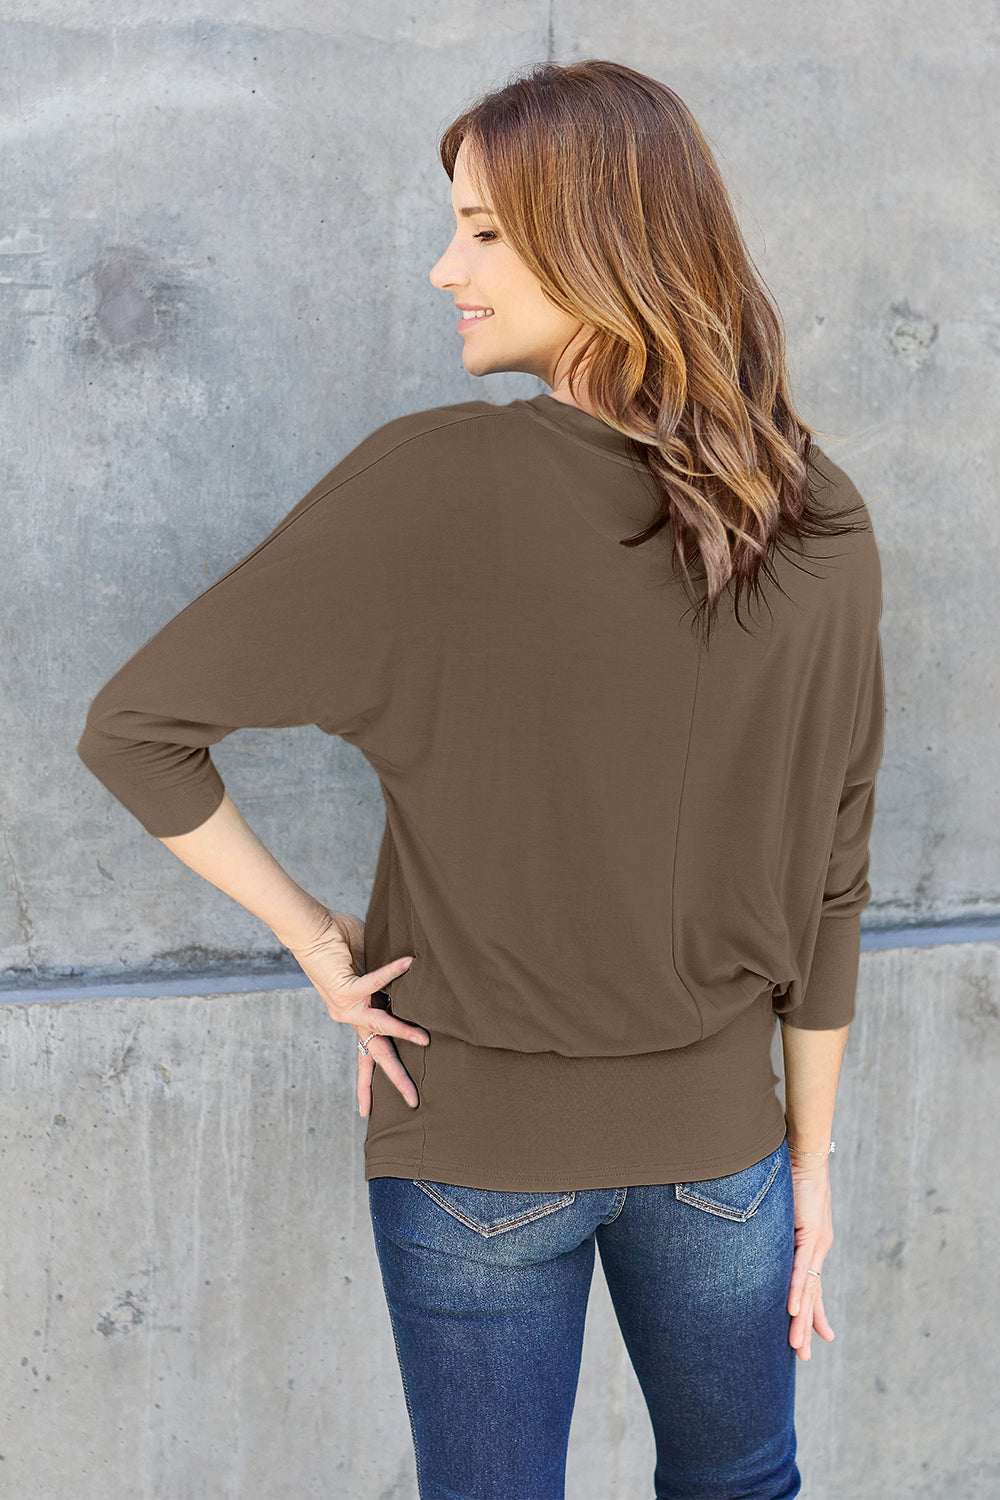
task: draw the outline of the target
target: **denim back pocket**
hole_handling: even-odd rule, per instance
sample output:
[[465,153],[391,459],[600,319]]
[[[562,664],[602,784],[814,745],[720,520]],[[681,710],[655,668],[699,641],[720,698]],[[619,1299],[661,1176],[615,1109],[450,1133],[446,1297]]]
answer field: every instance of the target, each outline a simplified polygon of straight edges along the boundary
[[573,1203],[576,1192],[552,1193],[499,1191],[465,1187],[437,1182],[413,1179],[413,1183],[456,1220],[486,1239],[531,1223]]
[[785,1157],[785,1145],[784,1140],[775,1151],[755,1164],[727,1176],[696,1182],[675,1184],[675,1197],[694,1207],[723,1218],[744,1222],[756,1212],[774,1181]]

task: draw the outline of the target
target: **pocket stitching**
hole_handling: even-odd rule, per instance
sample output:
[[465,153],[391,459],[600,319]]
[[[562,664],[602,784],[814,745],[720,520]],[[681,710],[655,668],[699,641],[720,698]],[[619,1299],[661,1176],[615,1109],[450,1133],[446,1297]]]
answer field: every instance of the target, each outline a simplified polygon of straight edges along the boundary
[[676,1198],[704,1211],[733,1221],[744,1222],[756,1212],[773,1182],[781,1164],[782,1159],[779,1148],[772,1170],[754,1200],[746,1210],[738,1210],[729,1205],[719,1204],[714,1200],[692,1191],[696,1184],[675,1183],[675,1194]]
[[508,1217],[494,1225],[486,1226],[481,1225],[462,1212],[460,1208],[435,1190],[431,1183],[420,1179],[411,1179],[414,1184],[456,1220],[485,1238],[525,1225],[573,1203],[576,1195],[574,1190],[550,1202]]

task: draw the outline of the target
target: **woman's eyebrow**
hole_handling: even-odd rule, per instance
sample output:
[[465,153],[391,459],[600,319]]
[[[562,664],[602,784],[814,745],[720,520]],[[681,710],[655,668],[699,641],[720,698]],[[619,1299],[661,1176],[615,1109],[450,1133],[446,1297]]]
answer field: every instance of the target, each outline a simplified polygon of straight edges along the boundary
[[478,205],[462,207],[458,212],[461,216],[468,217],[480,214],[494,216],[493,211]]

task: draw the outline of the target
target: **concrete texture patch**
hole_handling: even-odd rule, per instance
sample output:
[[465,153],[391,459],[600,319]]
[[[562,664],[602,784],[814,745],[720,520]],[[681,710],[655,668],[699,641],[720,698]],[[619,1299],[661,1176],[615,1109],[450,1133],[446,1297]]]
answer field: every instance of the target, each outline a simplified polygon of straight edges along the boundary
[[[158,1500],[364,1500],[382,1494],[416,1500],[408,1423],[371,1236],[363,1171],[364,1126],[354,1111],[354,1035],[334,1025],[311,988],[281,991],[0,1005],[0,1139],[5,1211],[0,1221],[0,1409],[1,1493],[38,1500],[106,1500],[155,1494]],[[799,1459],[809,1500],[893,1500],[948,1495],[987,1500],[1000,1457],[993,1428],[977,1416],[1000,1375],[995,1345],[978,1334],[991,1309],[978,1262],[1000,1228],[996,1196],[984,1192],[1000,1121],[995,1075],[999,1030],[1000,942],[863,953],[856,1019],[848,1042],[837,1105],[833,1248],[824,1269],[825,1300],[837,1341],[814,1340],[814,1359],[798,1373]],[[592,1294],[569,1458],[568,1500],[632,1500],[651,1489],[652,1440],[644,1405],[598,1268]],[[781,1079],[780,1038],[771,1057]]]

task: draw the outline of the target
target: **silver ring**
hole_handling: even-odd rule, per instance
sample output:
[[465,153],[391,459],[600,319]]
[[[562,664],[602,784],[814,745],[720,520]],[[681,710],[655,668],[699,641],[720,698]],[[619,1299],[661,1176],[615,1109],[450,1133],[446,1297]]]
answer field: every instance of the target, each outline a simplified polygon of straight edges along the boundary
[[376,1036],[382,1034],[375,1030],[366,1038],[364,1042],[358,1041],[358,1048],[365,1056],[369,1056],[368,1047],[368,1043]]
[[818,1271],[807,1269],[807,1274],[812,1274],[818,1277],[822,1274]]

